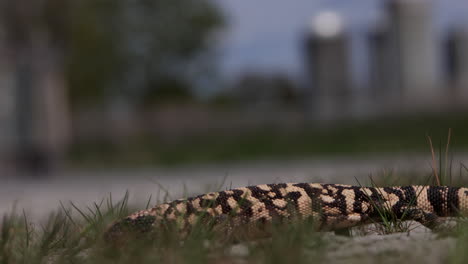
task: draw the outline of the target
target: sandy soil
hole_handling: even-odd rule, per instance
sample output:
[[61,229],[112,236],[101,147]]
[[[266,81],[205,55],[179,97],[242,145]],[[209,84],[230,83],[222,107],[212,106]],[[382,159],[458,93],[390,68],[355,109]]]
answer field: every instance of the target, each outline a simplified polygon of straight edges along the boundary
[[[346,264],[351,263],[368,264],[378,263],[382,264],[389,263],[401,263],[426,264],[447,263],[456,245],[456,240],[454,237],[442,236],[422,226],[416,222],[408,221],[408,224],[412,227],[410,232],[400,233],[395,233],[384,235],[374,232],[374,226],[370,225],[357,228],[351,231],[357,231],[362,234],[354,234],[350,236],[337,235],[331,231],[323,234],[323,241],[325,245],[319,260],[309,261],[312,263],[333,263]],[[246,258],[249,254],[249,247],[245,244],[236,244],[229,249],[228,253],[236,263],[247,263]]]

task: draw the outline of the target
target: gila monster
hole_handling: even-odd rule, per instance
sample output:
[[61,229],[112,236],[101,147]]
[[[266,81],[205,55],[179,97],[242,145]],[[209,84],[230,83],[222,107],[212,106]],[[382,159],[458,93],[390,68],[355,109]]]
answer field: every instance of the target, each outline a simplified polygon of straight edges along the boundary
[[440,217],[457,216],[468,213],[468,188],[438,186],[372,187],[361,187],[348,185],[334,184],[304,183],[281,183],[279,184],[265,184],[240,188],[217,192],[212,192],[186,199],[181,199],[166,203],[160,204],[152,208],[134,213],[112,225],[106,233],[106,239],[112,239],[117,237],[128,230],[145,232],[153,230],[160,224],[164,222],[172,222],[183,228],[193,226],[199,219],[209,219],[216,223],[229,219],[229,226],[270,223],[276,219],[281,221],[290,219],[294,217],[302,219],[307,218],[317,219],[319,230],[333,230],[350,227],[381,220],[379,214],[384,210],[392,212],[395,216],[417,221],[430,228],[437,227],[440,223]]

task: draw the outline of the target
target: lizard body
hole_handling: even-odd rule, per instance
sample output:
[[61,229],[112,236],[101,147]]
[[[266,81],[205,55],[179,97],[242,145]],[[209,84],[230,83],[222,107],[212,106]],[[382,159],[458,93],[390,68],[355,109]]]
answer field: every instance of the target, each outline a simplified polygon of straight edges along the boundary
[[229,219],[230,226],[240,226],[248,224],[259,224],[271,222],[275,220],[285,220],[293,218],[305,219],[311,217],[318,220],[320,230],[330,230],[351,227],[379,220],[379,214],[383,211],[388,211],[398,217],[417,221],[428,227],[433,228],[439,224],[439,217],[457,216],[468,213],[468,188],[441,186],[430,186],[376,187],[361,187],[348,185],[334,184],[304,183],[281,183],[257,185],[217,192],[212,192],[185,199],[181,199],[157,205],[152,208],[134,213],[112,225],[107,232],[107,237],[113,237],[122,233],[125,228],[136,229],[144,232],[157,228],[158,224],[165,222],[173,222],[184,228],[195,225],[200,219],[214,220],[214,224]]

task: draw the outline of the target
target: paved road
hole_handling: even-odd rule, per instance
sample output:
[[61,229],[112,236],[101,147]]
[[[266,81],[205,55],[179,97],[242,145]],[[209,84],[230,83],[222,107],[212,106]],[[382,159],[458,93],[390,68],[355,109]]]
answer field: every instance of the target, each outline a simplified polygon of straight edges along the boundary
[[[10,211],[15,201],[19,209],[25,209],[28,214],[34,218],[42,218],[55,209],[59,208],[59,201],[66,203],[72,201],[82,207],[98,201],[112,193],[113,199],[122,198],[127,189],[130,193],[130,203],[142,205],[151,194],[156,197],[161,186],[168,190],[172,197],[179,198],[185,193],[194,194],[211,190],[219,190],[219,186],[224,182],[223,188],[262,183],[311,181],[322,182],[356,184],[355,177],[365,182],[370,174],[378,174],[387,169],[392,169],[396,172],[421,171],[426,172],[431,172],[430,155],[381,156],[369,157],[314,159],[309,159],[289,161],[269,161],[250,163],[196,166],[168,169],[157,168],[135,169],[83,170],[66,170],[43,179],[39,180],[13,178],[6,175],[1,178],[0,191],[0,214]],[[454,155],[453,164],[463,163],[468,165],[468,153]],[[160,198],[162,198],[164,191],[160,191]]]

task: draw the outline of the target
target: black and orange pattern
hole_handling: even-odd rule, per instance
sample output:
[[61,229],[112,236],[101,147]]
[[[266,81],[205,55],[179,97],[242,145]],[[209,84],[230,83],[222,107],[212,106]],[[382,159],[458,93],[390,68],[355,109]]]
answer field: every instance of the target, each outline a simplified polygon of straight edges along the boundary
[[430,228],[436,227],[440,221],[438,217],[457,216],[468,212],[468,188],[433,186],[378,187],[364,187],[336,184],[302,183],[281,183],[279,184],[266,184],[233,189],[219,192],[213,192],[186,199],[177,200],[167,203],[160,204],[150,209],[137,212],[112,225],[108,232],[108,237],[114,237],[129,229],[145,232],[153,230],[163,223],[171,222],[183,229],[189,228],[200,221],[207,220],[213,223],[228,222],[230,226],[239,226],[251,224],[260,224],[277,221],[312,218],[317,221],[319,229],[326,230],[345,228],[380,220],[379,212],[388,211],[400,218],[417,221]]

